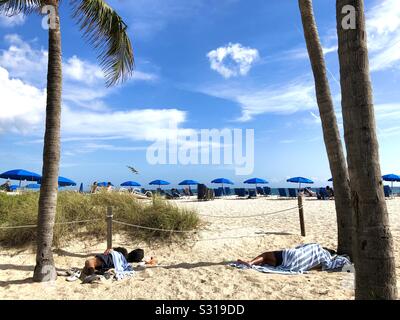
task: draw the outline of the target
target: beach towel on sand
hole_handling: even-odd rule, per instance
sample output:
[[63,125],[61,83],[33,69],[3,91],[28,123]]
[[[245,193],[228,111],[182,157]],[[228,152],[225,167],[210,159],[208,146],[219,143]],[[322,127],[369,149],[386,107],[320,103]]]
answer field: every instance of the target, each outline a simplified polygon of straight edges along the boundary
[[131,265],[127,262],[124,256],[119,252],[115,251],[111,251],[110,253],[112,256],[114,266],[115,274],[115,280],[119,280],[123,279],[127,277],[132,277],[134,274],[134,270],[133,270]]
[[[326,271],[329,270],[339,270],[343,268],[343,266],[351,264],[350,260],[343,256],[333,256],[319,244],[304,244],[292,249],[283,250],[282,256],[283,260],[282,265],[275,267],[267,265],[261,266],[252,266],[251,268],[258,271],[266,273],[293,274],[301,274],[318,266],[322,266],[322,270]],[[248,266],[238,263],[231,263],[230,266],[242,269],[250,269]]]

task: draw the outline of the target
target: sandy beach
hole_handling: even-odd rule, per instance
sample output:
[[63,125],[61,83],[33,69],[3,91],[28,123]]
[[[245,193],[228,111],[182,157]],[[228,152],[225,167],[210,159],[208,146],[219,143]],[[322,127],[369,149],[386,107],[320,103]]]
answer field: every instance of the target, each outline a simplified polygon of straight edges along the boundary
[[[145,256],[155,256],[160,264],[155,267],[138,269],[133,278],[111,283],[107,282],[99,284],[81,284],[80,281],[68,282],[61,275],[55,283],[49,284],[32,283],[31,278],[36,258],[31,247],[13,250],[2,248],[0,255],[0,299],[200,299],[353,299],[353,275],[349,273],[312,272],[304,275],[278,275],[264,274],[251,270],[240,270],[227,266],[228,262],[240,258],[249,259],[265,251],[292,247],[302,243],[317,242],[327,247],[335,248],[336,238],[336,221],[333,201],[305,200],[304,206],[307,237],[301,237],[297,210],[262,216],[257,215],[271,213],[297,206],[297,200],[280,200],[272,198],[261,198],[252,200],[223,199],[207,202],[184,200],[174,201],[180,206],[195,207],[205,224],[199,233],[185,242],[174,244],[154,244],[150,246],[144,243],[128,241],[121,235],[114,235],[114,246],[121,245],[131,249],[139,247],[145,249]],[[62,250],[55,250],[54,256],[57,268],[61,270],[73,267],[82,267],[86,258],[94,253],[103,252],[106,247],[106,242],[86,241],[76,241],[63,246]],[[387,200],[395,246],[395,252],[398,283],[400,284],[400,199]]]

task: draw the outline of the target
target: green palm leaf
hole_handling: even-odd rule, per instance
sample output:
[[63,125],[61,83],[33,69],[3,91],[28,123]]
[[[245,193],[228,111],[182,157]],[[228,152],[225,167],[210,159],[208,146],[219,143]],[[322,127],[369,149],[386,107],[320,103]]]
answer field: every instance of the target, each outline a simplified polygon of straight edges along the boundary
[[26,14],[28,14],[34,11],[38,11],[38,10],[41,6],[41,0],[0,0],[0,14],[4,13],[5,15],[10,16],[16,15],[21,13]]
[[126,80],[133,73],[134,64],[133,51],[130,40],[126,31],[127,27],[119,15],[103,0],[70,0],[73,10],[73,17],[77,19],[81,29],[84,31],[84,35],[99,53],[100,64],[105,74],[107,86],[110,86]]

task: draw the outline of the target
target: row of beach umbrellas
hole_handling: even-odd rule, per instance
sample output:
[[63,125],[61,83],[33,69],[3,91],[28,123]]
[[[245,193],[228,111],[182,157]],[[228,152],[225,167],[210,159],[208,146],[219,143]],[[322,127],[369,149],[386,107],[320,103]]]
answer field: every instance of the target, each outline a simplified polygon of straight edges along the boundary
[[[15,169],[13,170],[7,171],[1,174],[0,173],[0,178],[19,181],[19,187],[21,187],[22,181],[37,182],[35,183],[31,183],[24,187],[34,189],[39,189],[41,182],[42,178],[39,174],[22,169]],[[58,183],[59,187],[76,186],[76,183],[70,179],[60,176],[58,178]]]
[[[0,178],[20,181],[19,187],[23,181],[37,182],[26,185],[27,188],[36,189],[40,188],[40,185],[42,177],[36,173],[21,169],[14,169],[0,174]],[[310,179],[302,177],[294,177],[286,180],[287,182],[294,183],[299,183],[299,190],[302,184],[313,184],[314,182]],[[60,187],[71,186],[76,186],[75,182],[67,178],[59,176],[58,183]],[[259,184],[268,184],[267,180],[259,178],[252,178],[243,182],[246,184],[252,184],[256,186]],[[393,182],[400,182],[400,176],[393,174],[389,174],[382,177],[384,181],[392,182],[392,188],[393,186]],[[234,182],[226,178],[218,178],[211,181],[211,183],[225,185],[234,185]],[[155,185],[161,187],[161,186],[170,185],[170,182],[160,179],[150,181],[149,185]],[[126,187],[141,187],[140,183],[133,181],[126,181],[120,185]],[[200,182],[193,180],[183,180],[178,184],[185,186],[197,185]],[[99,182],[97,186],[107,186],[110,182]],[[332,177],[329,181],[333,181]]]

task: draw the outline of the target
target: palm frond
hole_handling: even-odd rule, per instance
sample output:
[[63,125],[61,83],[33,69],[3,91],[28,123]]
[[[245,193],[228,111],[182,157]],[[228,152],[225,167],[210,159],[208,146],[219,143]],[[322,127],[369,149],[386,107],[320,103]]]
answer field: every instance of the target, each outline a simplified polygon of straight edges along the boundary
[[26,14],[28,14],[34,11],[38,11],[39,8],[40,10],[42,0],[0,0],[0,14],[4,14],[8,16],[13,16],[21,13]]
[[119,15],[103,0],[70,0],[73,10],[73,17],[77,20],[84,35],[99,53],[98,57],[101,66],[105,74],[107,87],[124,81],[133,73],[134,63],[133,51],[130,40],[126,31],[127,26]]

